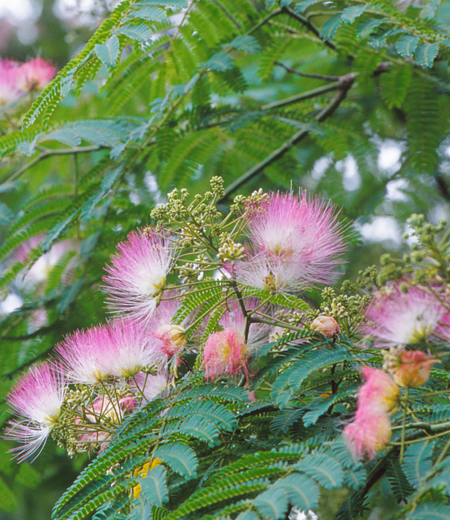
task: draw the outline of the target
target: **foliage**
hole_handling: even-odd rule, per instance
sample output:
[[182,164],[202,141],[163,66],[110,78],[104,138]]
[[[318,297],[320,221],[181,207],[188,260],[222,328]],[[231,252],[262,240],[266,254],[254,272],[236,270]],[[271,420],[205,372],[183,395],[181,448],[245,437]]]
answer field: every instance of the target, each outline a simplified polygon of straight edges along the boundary
[[[390,2],[250,1],[125,0],[115,7],[82,49],[38,95],[1,108],[0,258],[3,296],[20,298],[20,308],[0,314],[2,400],[18,375],[47,354],[68,333],[105,322],[104,298],[99,287],[110,255],[131,230],[153,223],[150,212],[175,186],[178,190],[195,184],[201,192],[216,174],[224,177],[226,190],[215,202],[224,215],[240,189],[246,196],[261,186],[277,190],[299,185],[324,194],[342,207],[342,216],[357,220],[358,229],[378,215],[394,215],[403,227],[410,212],[425,213],[433,207],[448,214],[448,170],[449,68],[449,2],[426,2],[402,7]],[[406,450],[402,464],[395,443],[376,462],[354,463],[337,435],[352,412],[361,362],[381,363],[378,351],[362,351],[355,347],[358,309],[354,309],[355,325],[341,335],[340,342],[305,335],[309,342],[296,342],[304,332],[293,330],[281,340],[276,338],[260,350],[259,374],[253,383],[258,400],[253,404],[229,381],[212,386],[187,373],[165,399],[152,402],[125,421],[107,450],[88,465],[54,511],[57,518],[80,518],[95,511],[96,518],[188,516],[281,518],[292,509],[321,511],[326,491],[346,488],[347,497],[337,517],[352,518],[371,507],[388,482],[394,498],[406,509],[399,514],[412,519],[448,516],[446,456],[440,457],[445,429],[422,456],[414,442]],[[192,327],[188,340],[203,345],[222,319],[222,290],[212,283],[185,298],[175,320],[178,325],[195,310],[210,318],[199,339]],[[290,310],[307,311],[305,301],[314,303],[309,321],[348,293],[338,291],[330,299],[314,290],[288,297],[245,288],[242,292]],[[34,480],[3,458],[0,462],[3,507],[11,511],[21,499],[13,496],[20,482]],[[403,258],[406,265],[420,263],[413,280],[424,282],[423,258],[431,254],[435,277],[446,277],[447,253],[433,251],[433,242]],[[370,262],[376,248],[360,244],[354,235],[345,269],[352,279]],[[445,424],[446,397],[425,399],[415,411],[417,420]],[[132,471],[156,455],[164,462],[142,480],[142,497],[132,500],[127,489],[138,481]],[[365,280],[374,287],[405,273],[403,263],[387,258],[382,272]],[[188,402],[199,405],[190,424],[174,414],[162,427],[157,406],[175,410]],[[403,153],[391,170],[377,163],[380,147],[394,142]],[[54,448],[47,445],[42,455],[56,465],[48,473],[39,458],[29,471],[47,478],[64,457],[51,458]],[[436,365],[431,383],[436,391],[446,388],[447,370]],[[212,405],[229,415],[229,428],[206,413]],[[352,159],[357,173],[351,179],[342,169]],[[3,400],[2,423],[10,418]],[[81,457],[76,472],[87,461]]]

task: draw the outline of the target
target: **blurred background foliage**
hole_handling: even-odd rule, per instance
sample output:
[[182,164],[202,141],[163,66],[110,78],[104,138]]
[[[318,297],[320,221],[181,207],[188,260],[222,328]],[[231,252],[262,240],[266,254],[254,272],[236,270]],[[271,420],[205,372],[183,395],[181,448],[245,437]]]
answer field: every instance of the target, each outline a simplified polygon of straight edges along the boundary
[[[23,61],[39,55],[64,70],[38,99],[24,99],[0,115],[0,266],[2,273],[0,307],[1,424],[9,418],[4,398],[17,376],[34,361],[42,358],[68,332],[105,321],[101,283],[104,266],[117,243],[132,229],[150,223],[150,211],[171,189],[187,187],[193,193],[206,189],[212,175],[223,175],[228,189],[223,208],[239,193],[247,194],[256,189],[287,190],[301,187],[330,199],[342,209],[341,216],[353,220],[357,233],[341,271],[351,279],[388,249],[401,252],[407,217],[413,212],[425,213],[432,222],[448,218],[450,197],[449,72],[450,33],[450,1],[295,2],[267,0],[125,1],[119,5],[97,0],[27,0],[0,3],[0,50],[2,57]],[[11,462],[6,441],[0,441],[0,519],[49,519],[51,507],[88,459],[70,460],[49,443],[34,464]]]

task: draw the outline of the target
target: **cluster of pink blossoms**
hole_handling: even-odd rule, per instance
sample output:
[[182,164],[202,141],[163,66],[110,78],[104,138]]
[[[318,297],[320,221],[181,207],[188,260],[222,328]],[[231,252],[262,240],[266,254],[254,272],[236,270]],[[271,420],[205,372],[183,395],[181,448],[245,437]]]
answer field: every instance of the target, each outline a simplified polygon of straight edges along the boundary
[[0,59],[0,105],[8,105],[16,101],[25,94],[32,91],[42,89],[52,80],[56,73],[57,68],[39,57],[19,65],[18,62],[6,59]]
[[290,194],[271,193],[257,205],[252,205],[247,208],[248,239],[250,243],[250,249],[247,260],[237,264],[236,271],[238,281],[252,287],[279,292],[294,290],[304,290],[320,284],[328,284],[335,280],[337,276],[335,269],[345,248],[342,226],[333,207],[318,198],[310,198],[305,191],[298,196]]
[[[177,261],[179,241],[164,231],[148,228],[130,233],[125,241],[119,244],[106,269],[103,288],[107,295],[107,306],[117,316],[111,322],[69,335],[56,347],[53,362],[35,367],[18,382],[9,397],[9,402],[18,418],[12,421],[7,436],[23,444],[16,451],[21,461],[41,449],[50,434],[71,453],[103,449],[123,417],[153,398],[169,384],[169,360],[175,369],[187,343],[185,331],[186,320],[179,324],[172,323],[184,294],[167,288],[167,279]],[[259,204],[248,205],[246,210],[247,238],[252,245],[247,258],[240,258],[232,265],[231,274],[238,283],[275,292],[294,291],[330,282],[335,278],[334,268],[344,248],[343,230],[332,207],[303,193],[298,197],[291,195],[271,194]],[[272,312],[256,300],[245,299],[240,302],[228,302],[217,332],[211,334],[204,345],[203,366],[207,380],[223,377],[251,376],[250,358],[258,347],[268,342],[272,327],[255,321],[247,323],[241,304],[251,311]],[[55,397],[51,411],[44,406],[39,396],[46,393]],[[336,322],[327,324],[326,335],[334,334],[339,328]],[[28,394],[32,411],[19,396]]]
[[362,373],[366,381],[361,387],[358,394],[358,404],[354,422],[347,425],[344,430],[344,434],[354,454],[363,457],[370,459],[374,458],[376,453],[384,448],[390,440],[391,434],[391,427],[390,414],[395,412],[400,394],[400,387],[415,388],[422,385],[429,379],[431,366],[439,361],[424,353],[419,351],[400,349],[386,367],[387,371],[366,367],[362,367]]

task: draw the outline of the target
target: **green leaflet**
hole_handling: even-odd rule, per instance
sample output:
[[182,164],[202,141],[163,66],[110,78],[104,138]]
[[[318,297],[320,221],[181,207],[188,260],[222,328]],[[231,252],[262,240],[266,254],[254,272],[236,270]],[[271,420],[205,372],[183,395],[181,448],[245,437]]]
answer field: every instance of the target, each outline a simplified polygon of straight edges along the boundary
[[198,465],[198,461],[194,451],[187,445],[179,443],[174,443],[170,444],[167,444],[157,448],[157,449],[154,453],[154,457],[160,459],[171,467],[171,469],[184,478],[191,478],[195,476],[196,470]]
[[422,43],[417,46],[414,57],[417,62],[420,66],[424,68],[428,67],[432,67],[434,61],[439,51],[439,43]]
[[117,36],[113,35],[107,40],[105,44],[95,44],[95,51],[99,59],[108,67],[113,67],[116,63],[119,56],[120,45]]
[[138,479],[138,481],[141,486],[141,491],[145,501],[152,505],[161,506],[168,501],[169,495],[166,480],[166,470],[161,466],[157,466],[150,471],[146,478],[142,479]]
[[411,484],[417,488],[422,484],[425,477],[431,468],[431,459],[434,443],[425,441],[420,443],[412,444],[407,448],[402,466],[403,471]]
[[429,504],[426,503],[418,505],[416,509],[406,517],[409,520],[450,520],[450,506],[442,504],[433,503]]

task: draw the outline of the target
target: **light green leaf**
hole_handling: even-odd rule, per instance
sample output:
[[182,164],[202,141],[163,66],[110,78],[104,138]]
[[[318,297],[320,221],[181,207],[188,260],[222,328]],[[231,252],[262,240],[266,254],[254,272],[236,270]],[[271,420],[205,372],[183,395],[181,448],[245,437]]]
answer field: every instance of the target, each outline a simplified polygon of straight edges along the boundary
[[415,59],[420,66],[424,68],[428,67],[432,67],[434,61],[439,51],[439,43],[423,43],[418,45],[415,54]]
[[407,520],[450,520],[450,506],[442,504],[425,503],[418,505],[416,509],[411,513],[407,516]]
[[368,6],[364,4],[362,5],[358,5],[345,8],[342,13],[342,18],[345,23],[352,23],[352,22],[363,14],[367,7]]
[[277,520],[283,518],[287,509],[287,496],[285,493],[284,489],[275,489],[271,488],[258,496],[255,501],[254,504],[264,518],[268,520]]
[[151,471],[145,479],[138,479],[141,486],[141,492],[145,500],[150,504],[154,504],[160,507],[166,502],[168,501],[168,492],[166,480],[166,469],[162,466],[157,466]]
[[431,461],[430,459],[432,454],[434,442],[423,441],[425,442],[413,444],[406,450],[402,468],[410,483],[416,487],[420,486],[428,472],[431,470]]
[[120,49],[118,37],[114,35],[109,38],[105,44],[95,44],[95,51],[98,57],[102,62],[105,65],[109,68],[115,66],[119,53]]
[[396,48],[398,52],[401,56],[406,58],[408,57],[412,57],[417,46],[419,41],[419,36],[405,35],[400,38],[396,43]]
[[341,25],[343,21],[341,14],[340,13],[333,16],[326,21],[320,29],[320,36],[325,40],[331,40]]
[[219,52],[213,56],[207,61],[205,65],[212,70],[220,71],[222,72],[233,68],[234,63],[230,56],[224,52]]
[[154,452],[154,457],[160,459],[171,467],[173,471],[186,478],[195,476],[196,471],[198,464],[197,458],[194,451],[189,446],[178,443],[174,443],[161,446]]
[[258,53],[260,50],[260,45],[254,37],[247,35],[241,35],[234,39],[229,45],[239,50],[245,51],[250,54]]
[[116,34],[122,34],[130,38],[138,41],[147,42],[151,39],[153,33],[148,26],[144,24],[136,25],[129,24],[120,27],[116,30]]
[[295,10],[298,14],[303,12],[309,7],[316,4],[321,3],[324,1],[322,0],[305,0],[300,2],[295,6]]
[[370,35],[373,31],[386,21],[386,19],[381,18],[379,19],[373,19],[360,23],[357,28],[357,33],[358,33],[360,37],[366,37]]
[[320,453],[315,453],[305,457],[295,466],[296,470],[301,472],[315,479],[319,485],[328,489],[336,488],[340,486],[344,478],[344,472],[340,463],[328,454]]
[[150,21],[162,22],[167,19],[166,13],[162,10],[156,7],[148,6],[142,6],[136,5],[137,8],[132,11],[125,19],[127,20],[134,19],[138,18]]
[[300,510],[307,511],[316,507],[317,507],[320,495],[319,488],[314,480],[305,475],[297,473],[294,473],[283,479],[280,479],[271,489],[281,489],[292,505]]

